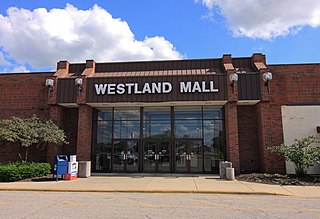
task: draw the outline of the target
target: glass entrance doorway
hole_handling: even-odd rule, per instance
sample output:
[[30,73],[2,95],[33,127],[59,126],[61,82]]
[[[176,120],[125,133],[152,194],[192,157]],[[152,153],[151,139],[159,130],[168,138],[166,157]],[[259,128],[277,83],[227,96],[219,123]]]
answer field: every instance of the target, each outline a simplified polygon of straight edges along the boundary
[[113,171],[116,172],[138,172],[139,170],[139,161],[138,150],[139,146],[138,145],[138,141],[126,140],[119,140],[114,142],[114,146],[113,161]]
[[219,161],[225,159],[225,141],[224,132],[223,109],[215,106],[173,106],[169,107],[152,107],[112,108],[96,109],[94,112],[93,133],[96,133],[93,139],[92,150],[92,172],[103,172],[152,173],[218,173],[218,167]]
[[168,140],[146,140],[145,142],[144,140],[143,161],[143,172],[160,173],[169,173],[170,171],[170,151],[170,141]]
[[202,140],[200,139],[189,139],[187,140],[176,140],[175,147],[175,172],[180,173],[199,173],[203,172],[203,168],[202,147]]

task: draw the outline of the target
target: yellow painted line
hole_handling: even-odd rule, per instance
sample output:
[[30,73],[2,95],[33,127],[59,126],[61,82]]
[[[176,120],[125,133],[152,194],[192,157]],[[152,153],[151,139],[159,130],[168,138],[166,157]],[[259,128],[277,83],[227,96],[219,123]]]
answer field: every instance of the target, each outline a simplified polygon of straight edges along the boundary
[[229,190],[231,191],[207,190],[139,190],[141,189],[133,190],[131,189],[127,190],[123,189],[119,190],[115,189],[82,189],[62,188],[0,188],[0,191],[28,191],[49,192],[92,192],[123,193],[185,193],[206,194],[231,194],[252,195],[270,195],[289,196],[293,196],[291,195],[282,193],[270,192],[253,192],[237,191]]
[[[187,198],[175,197],[171,195],[159,194],[159,195],[171,197],[171,198],[175,198],[181,200],[189,201],[197,203],[209,204],[218,207],[229,209],[241,211],[251,210],[274,211],[282,211],[285,209],[281,208],[248,208],[238,207],[222,204],[214,202],[203,200],[199,200],[191,199]],[[316,209],[315,209],[302,208],[298,210],[307,211],[316,212],[320,212],[320,210]],[[281,206],[279,205],[279,207],[283,207]],[[293,209],[297,209],[296,207]]]
[[[133,200],[128,198],[122,198],[114,196],[115,197],[111,197],[118,200],[125,201],[131,203],[138,204],[149,207],[154,208],[158,208],[161,206],[152,204],[149,203],[143,202],[137,200]],[[97,193],[97,195],[105,196],[106,195],[99,193],[101,194]]]
[[53,197],[47,194],[38,192],[33,192],[33,193],[38,195],[41,196],[49,198],[53,200],[58,201],[62,203],[67,204],[73,206],[78,206],[82,204],[80,204],[63,199],[54,197]]
[[4,205],[2,204],[8,204],[6,202],[0,201],[0,204]]
[[[266,204],[275,206],[284,207],[290,209],[300,209],[301,211],[305,211],[320,212],[320,209],[304,208],[303,206],[302,208],[299,206],[290,205],[277,203],[275,202],[270,203],[270,201],[258,200],[255,199],[253,202],[263,203]],[[219,196],[228,198],[232,199],[241,200],[249,200],[249,198],[244,198],[234,197],[230,195],[228,195],[220,194]]]

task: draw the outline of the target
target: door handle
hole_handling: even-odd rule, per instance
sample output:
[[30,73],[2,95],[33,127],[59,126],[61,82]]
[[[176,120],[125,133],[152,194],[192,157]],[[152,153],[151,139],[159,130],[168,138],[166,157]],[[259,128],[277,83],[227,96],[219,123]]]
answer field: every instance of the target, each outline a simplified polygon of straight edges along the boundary
[[155,160],[159,160],[159,154],[155,154]]

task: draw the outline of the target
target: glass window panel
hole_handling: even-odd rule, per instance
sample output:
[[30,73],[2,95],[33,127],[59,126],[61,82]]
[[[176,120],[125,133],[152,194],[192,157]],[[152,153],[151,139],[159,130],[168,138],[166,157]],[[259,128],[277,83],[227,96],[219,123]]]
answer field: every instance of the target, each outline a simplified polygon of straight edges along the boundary
[[202,136],[202,120],[175,120],[175,137],[178,138],[201,138]]
[[171,124],[170,120],[159,121],[155,121],[147,120],[148,121],[144,121],[144,137],[147,138],[159,138],[170,137],[171,133]]
[[115,108],[114,111],[114,120],[140,120],[140,110],[139,108],[133,109],[125,109]]
[[112,108],[108,109],[106,109],[98,110],[97,115],[98,119],[97,117],[97,120],[112,120]]
[[174,119],[202,119],[202,112],[201,107],[188,108],[182,107],[175,107],[174,110]]
[[220,160],[224,158],[223,154],[224,150],[224,138],[223,125],[221,120],[205,120],[203,121],[204,127],[204,164],[205,172],[209,172],[216,173],[218,172],[218,165]]
[[114,138],[121,139],[119,138],[128,139],[135,139],[140,138],[140,121],[132,121],[127,120],[123,121],[114,121]]
[[224,118],[222,116],[222,109],[220,108],[208,107],[204,107],[203,110],[203,119],[213,119],[215,120]]
[[166,107],[167,108],[145,108],[144,111],[144,120],[170,120],[170,108]]
[[97,145],[103,145],[110,144],[112,140],[112,121],[98,121],[97,124]]

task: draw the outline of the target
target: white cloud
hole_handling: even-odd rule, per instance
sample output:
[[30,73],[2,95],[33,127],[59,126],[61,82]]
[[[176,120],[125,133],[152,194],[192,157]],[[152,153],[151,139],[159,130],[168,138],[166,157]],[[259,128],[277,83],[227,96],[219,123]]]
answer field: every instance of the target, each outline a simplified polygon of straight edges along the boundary
[[9,65],[10,63],[6,61],[2,52],[0,50],[0,65]]
[[10,68],[11,72],[17,73],[21,73],[30,72],[26,67],[27,66],[19,65],[18,66],[14,66],[11,70]]
[[83,61],[87,59],[94,59],[98,61],[133,60],[179,59],[183,57],[170,42],[159,36],[147,38],[142,41],[137,40],[131,30],[127,22],[114,18],[104,9],[96,5],[87,10],[79,10],[68,3],[65,9],[53,9],[49,11],[43,8],[39,8],[31,11],[25,9],[9,8],[6,16],[0,15],[0,45],[9,57],[22,65],[29,64],[34,68],[41,68],[54,67],[56,62],[60,60],[67,60],[73,62]]
[[289,34],[295,34],[305,26],[310,26],[314,28],[319,27],[320,23],[320,0],[265,0],[261,1],[257,0],[195,0],[196,3],[200,3],[206,6],[211,14],[213,15],[214,10],[218,9],[220,14],[225,17],[231,30],[235,36],[244,36],[252,38],[270,39]]

